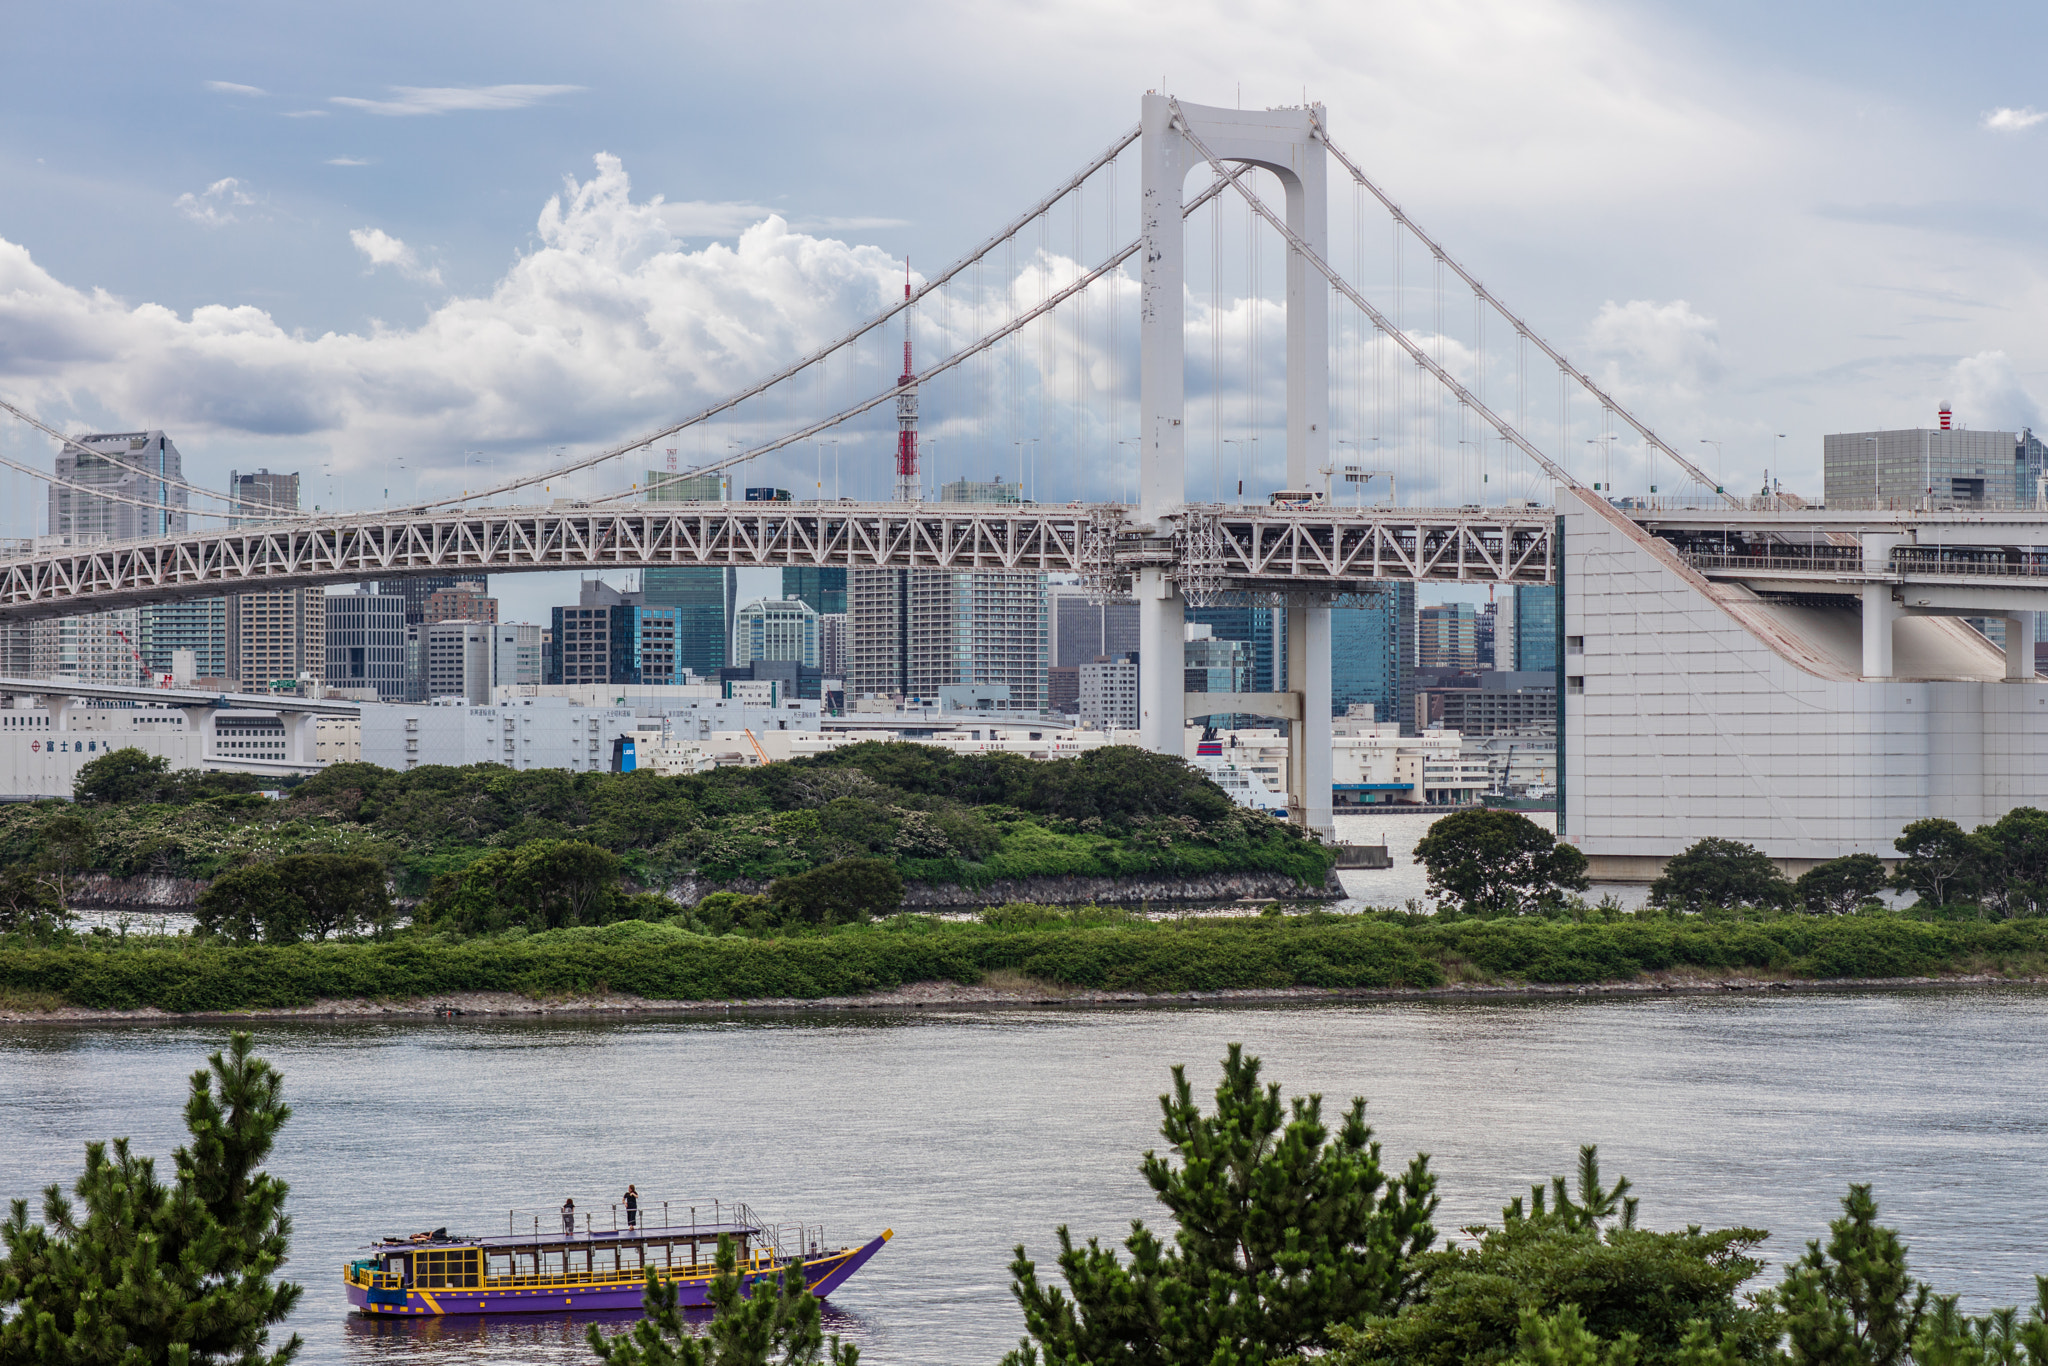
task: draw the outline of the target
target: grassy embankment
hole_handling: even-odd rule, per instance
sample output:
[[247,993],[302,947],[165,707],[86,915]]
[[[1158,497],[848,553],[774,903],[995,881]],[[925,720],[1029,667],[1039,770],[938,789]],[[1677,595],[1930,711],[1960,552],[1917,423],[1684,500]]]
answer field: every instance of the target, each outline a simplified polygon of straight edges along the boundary
[[754,937],[700,935],[666,924],[636,922],[480,939],[415,938],[270,947],[96,937],[65,946],[0,948],[0,1009],[159,1007],[176,1013],[276,1009],[327,999],[429,1000],[462,992],[503,991],[544,999],[606,993],[681,1002],[848,996],[936,980],[973,985],[991,977],[1064,988],[1162,993],[1230,989],[1439,987],[1449,983],[1589,984],[1638,982],[1655,975],[1825,979],[1986,974],[2019,977],[2048,976],[2048,921],[1929,920],[1906,915],[1484,920],[1440,921],[1394,915],[1343,917],[1326,914],[1150,921],[1109,912],[1009,908],[1001,924],[942,922],[910,914],[879,923]]

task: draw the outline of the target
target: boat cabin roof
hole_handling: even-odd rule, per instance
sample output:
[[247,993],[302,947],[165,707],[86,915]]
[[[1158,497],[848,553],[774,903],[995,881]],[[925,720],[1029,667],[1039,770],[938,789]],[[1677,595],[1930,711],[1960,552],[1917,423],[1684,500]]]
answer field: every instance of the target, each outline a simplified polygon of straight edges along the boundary
[[556,1247],[638,1245],[695,1241],[714,1242],[723,1234],[741,1240],[759,1237],[762,1228],[751,1224],[727,1222],[644,1226],[634,1229],[580,1231],[572,1234],[549,1232],[544,1224],[538,1235],[532,1233],[478,1237],[448,1237],[415,1243],[408,1238],[382,1239],[368,1246],[383,1255],[412,1251],[446,1250],[453,1248],[520,1249]]

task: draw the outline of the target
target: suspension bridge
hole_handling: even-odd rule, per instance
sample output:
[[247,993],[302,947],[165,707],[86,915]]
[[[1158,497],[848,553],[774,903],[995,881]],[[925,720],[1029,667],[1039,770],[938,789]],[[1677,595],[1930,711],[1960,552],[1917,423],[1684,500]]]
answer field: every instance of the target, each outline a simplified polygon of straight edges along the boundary
[[[351,513],[250,514],[209,489],[164,478],[134,499],[2,457],[0,463],[45,485],[156,509],[164,534],[127,542],[40,546],[0,561],[0,623],[265,588],[448,574],[702,566],[1042,571],[1078,574],[1098,596],[1139,603],[1141,661],[1178,660],[1187,606],[1254,599],[1285,607],[1287,692],[1272,714],[1297,717],[1288,784],[1296,820],[1330,830],[1330,604],[1395,581],[1504,585],[1558,582],[1566,564],[1562,511],[1590,519],[1698,589],[1751,579],[1762,594],[1839,594],[1856,604],[1956,569],[1948,556],[1898,559],[1897,545],[1947,544],[1935,520],[1883,513],[1840,525],[1802,517],[1797,500],[1740,498],[1569,360],[1426,231],[1334,141],[1323,106],[1223,110],[1147,93],[1138,123],[967,254],[825,345],[670,424],[470,490]],[[1141,668],[1140,736],[1149,749],[1181,753],[1185,704],[1179,668]],[[669,498],[766,468],[791,485],[807,454],[816,461],[815,497],[766,503]],[[963,476],[1010,462],[1018,472],[1005,503],[934,496],[936,461],[949,457]],[[894,500],[827,496],[826,449],[874,473],[894,462]],[[1976,539],[2009,549],[2048,538],[2040,514],[2016,513]],[[2008,554],[2011,583],[1975,576],[1967,587],[2034,594],[2042,580]],[[541,501],[531,493],[609,478],[612,487]],[[1889,651],[1865,651],[1863,677],[1889,674]],[[78,444],[18,406],[0,405],[61,443]],[[912,338],[939,358],[912,369]],[[1346,211],[1343,236],[1331,232],[1332,199]],[[919,460],[919,414],[934,421]],[[904,369],[891,376],[900,328]]]

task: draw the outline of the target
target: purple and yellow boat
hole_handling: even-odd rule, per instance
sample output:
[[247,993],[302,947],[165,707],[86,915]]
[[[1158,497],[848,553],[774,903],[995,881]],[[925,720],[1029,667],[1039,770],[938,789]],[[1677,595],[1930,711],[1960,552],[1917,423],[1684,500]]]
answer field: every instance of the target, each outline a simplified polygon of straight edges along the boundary
[[675,1286],[680,1307],[707,1307],[719,1237],[733,1238],[746,1294],[798,1265],[813,1295],[825,1298],[892,1239],[892,1229],[858,1246],[826,1247],[821,1226],[767,1227],[744,1204],[718,1205],[711,1222],[670,1221],[665,1210],[642,1210],[652,1217],[621,1228],[542,1233],[537,1218],[532,1231],[472,1238],[447,1236],[446,1230],[373,1244],[344,1270],[346,1292],[352,1308],[367,1316],[542,1314],[641,1310],[648,1269]]

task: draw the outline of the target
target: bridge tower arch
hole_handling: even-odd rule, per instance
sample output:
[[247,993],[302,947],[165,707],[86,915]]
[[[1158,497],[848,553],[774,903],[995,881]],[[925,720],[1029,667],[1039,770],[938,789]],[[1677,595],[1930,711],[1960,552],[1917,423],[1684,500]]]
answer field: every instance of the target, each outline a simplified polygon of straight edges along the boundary
[[[1149,92],[1142,104],[1139,528],[1148,536],[1167,542],[1187,501],[1185,369],[1185,181],[1193,167],[1208,164],[1186,135],[1189,130],[1221,161],[1258,167],[1273,173],[1283,185],[1287,227],[1317,255],[1328,258],[1326,148],[1316,132],[1324,117],[1322,106],[1244,111],[1189,104]],[[1325,834],[1332,833],[1330,607],[1304,595],[1287,602],[1287,682],[1302,720],[1290,722],[1290,808],[1294,821]],[[1328,463],[1329,287],[1291,245],[1286,260],[1286,480],[1289,488],[1308,489],[1310,476]],[[1169,569],[1147,566],[1132,576],[1140,623],[1140,739],[1145,748],[1163,754],[1183,754],[1186,699],[1181,668],[1186,604]]]

